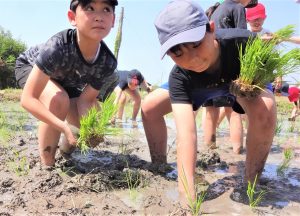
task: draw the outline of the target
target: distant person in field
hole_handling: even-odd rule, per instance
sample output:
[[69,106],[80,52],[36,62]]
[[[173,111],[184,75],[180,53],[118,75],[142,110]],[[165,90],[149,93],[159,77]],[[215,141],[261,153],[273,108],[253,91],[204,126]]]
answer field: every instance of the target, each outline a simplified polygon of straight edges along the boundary
[[262,3],[258,3],[255,7],[246,9],[246,19],[250,27],[250,31],[258,33],[259,35],[270,34],[271,34],[271,30],[270,32],[269,30],[264,28],[263,25],[267,17],[265,7]]
[[293,103],[293,108],[290,117],[287,119],[290,121],[295,121],[297,116],[300,114],[299,112],[300,104],[299,105],[300,99],[300,89],[296,86],[289,86],[289,84],[285,83],[284,83],[280,89],[277,89],[273,88],[274,90],[274,94],[278,96],[284,96],[288,97],[289,101]]
[[291,86],[293,87],[289,87],[288,92],[289,95],[288,96],[289,101],[293,103],[293,108],[289,119],[287,120],[291,121],[295,121],[297,116],[300,114],[299,112],[300,104],[299,94],[300,92],[299,88],[295,86]]
[[253,7],[257,4],[257,0],[223,0],[219,6],[215,8],[211,15],[210,20],[214,21],[215,23],[216,28],[237,28],[246,29],[247,25],[245,13],[245,8]]
[[21,99],[21,105],[29,112],[41,121],[38,130],[38,138],[39,150],[42,164],[48,166],[53,166],[55,163],[55,155],[61,133],[65,135],[67,142],[66,144],[69,149],[76,147],[77,139],[73,134],[69,125],[80,127],[80,118],[88,112],[90,108],[98,105],[98,94],[106,95],[110,94],[118,83],[118,75],[114,72],[117,66],[117,61],[103,40],[107,36],[114,25],[115,17],[115,8],[118,4],[118,0],[71,0],[67,16],[74,29],[67,29],[60,32],[51,37],[47,42],[39,46],[33,47],[21,54],[16,61],[15,75],[19,86],[23,88]]
[[145,88],[148,93],[152,90],[152,87],[145,79],[141,72],[135,69],[134,69],[130,71],[118,71],[119,77],[119,83],[114,90],[116,94],[116,98],[115,103],[118,104],[119,108],[118,110],[116,119],[112,119],[112,123],[121,123],[123,118],[124,108],[126,104],[127,97],[126,94],[128,94],[133,101],[133,110],[131,119],[132,121],[132,126],[136,127],[137,123],[136,118],[140,109],[141,103],[141,97],[139,92],[139,88]]

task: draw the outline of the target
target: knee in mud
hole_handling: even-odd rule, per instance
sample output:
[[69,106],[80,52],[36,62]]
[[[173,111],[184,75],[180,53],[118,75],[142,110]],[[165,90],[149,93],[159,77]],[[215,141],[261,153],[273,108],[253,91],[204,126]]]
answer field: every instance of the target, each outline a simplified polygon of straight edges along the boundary
[[51,112],[56,113],[58,112],[59,114],[63,113],[67,113],[69,111],[70,101],[69,96],[67,94],[63,93],[60,93],[58,94],[52,98],[51,104],[49,108]]

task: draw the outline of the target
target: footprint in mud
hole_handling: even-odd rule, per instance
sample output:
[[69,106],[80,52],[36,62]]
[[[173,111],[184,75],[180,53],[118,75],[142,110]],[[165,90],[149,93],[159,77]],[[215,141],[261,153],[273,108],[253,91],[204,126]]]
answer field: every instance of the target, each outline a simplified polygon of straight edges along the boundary
[[38,184],[36,188],[38,190],[41,192],[45,192],[57,186],[62,184],[63,181],[61,177],[58,173],[49,173],[49,175],[45,177],[41,177],[43,178],[36,184]]
[[205,200],[211,200],[216,198],[220,196],[228,190],[225,186],[225,181],[221,179],[220,179],[208,186],[208,190],[207,188],[206,193]]
[[106,172],[102,172],[95,174],[90,174],[82,177],[80,181],[80,185],[92,191],[99,192],[108,191],[116,189],[126,189],[130,187],[137,187],[141,184],[143,179],[145,178],[141,173],[139,170],[131,169],[126,168],[122,171],[112,170],[107,170]]
[[3,188],[7,188],[12,186],[14,182],[15,181],[11,178],[7,179],[1,182],[1,187]]
[[[233,188],[238,188],[242,181],[242,177],[238,175],[234,175],[232,176],[227,176],[222,179],[219,179],[213,183],[209,185],[206,191],[206,195],[205,200],[210,200],[215,199],[223,194]],[[233,194],[236,195],[240,195],[238,194]]]
[[[248,189],[247,185],[242,183],[240,186],[235,187],[233,191],[230,195],[230,198],[234,201],[239,202],[237,203],[242,203],[246,205],[250,205],[249,203],[249,199],[247,193],[247,189]],[[267,200],[270,198],[271,192],[265,185],[262,185],[258,184],[255,189],[254,200],[256,200],[261,192],[263,192],[266,194],[264,195],[263,196],[261,202],[259,202],[258,201],[257,206],[262,207],[266,207],[270,204]]]
[[0,216],[12,216],[12,215],[6,212],[0,212]]
[[7,179],[1,182],[0,187],[0,194],[6,193],[7,192],[13,189],[12,186],[14,184],[14,180],[10,178],[8,179]]
[[220,156],[216,151],[208,150],[208,151],[201,153],[198,156],[199,159],[197,160],[196,165],[198,167],[206,168],[210,165],[217,164],[215,163],[220,163]]
[[17,195],[12,201],[10,205],[11,205],[11,208],[16,208],[20,207],[25,208],[26,206],[26,201],[20,196],[22,195]]
[[237,203],[242,203],[246,205],[250,204],[249,203],[247,195],[247,188],[246,186],[242,186],[240,187],[234,188],[233,192],[230,194],[230,198],[234,201],[239,202]]

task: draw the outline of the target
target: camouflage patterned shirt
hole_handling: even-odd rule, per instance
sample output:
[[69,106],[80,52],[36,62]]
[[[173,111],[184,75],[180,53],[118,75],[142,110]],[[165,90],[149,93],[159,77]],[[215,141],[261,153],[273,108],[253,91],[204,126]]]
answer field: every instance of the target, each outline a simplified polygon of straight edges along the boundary
[[87,62],[83,57],[77,43],[76,36],[76,29],[68,29],[58,33],[50,38],[46,43],[31,48],[20,55],[17,60],[17,64],[29,64],[33,66],[35,64],[46,74],[52,79],[58,82],[63,87],[68,87],[80,89],[82,91],[85,86],[89,84],[90,85],[97,90],[100,90],[100,94],[105,95],[108,88],[111,92],[118,82],[118,76],[115,70],[117,66],[117,60],[103,41],[101,43],[100,53],[93,63]]

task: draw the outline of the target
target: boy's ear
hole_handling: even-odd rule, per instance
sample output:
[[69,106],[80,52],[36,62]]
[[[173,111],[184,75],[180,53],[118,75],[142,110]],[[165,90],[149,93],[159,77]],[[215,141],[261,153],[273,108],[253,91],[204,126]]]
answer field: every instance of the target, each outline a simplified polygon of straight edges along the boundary
[[215,32],[215,25],[214,21],[211,21],[209,22],[210,26],[210,32],[213,33]]
[[72,26],[76,26],[75,13],[71,10],[69,10],[67,15],[70,23],[71,23]]

